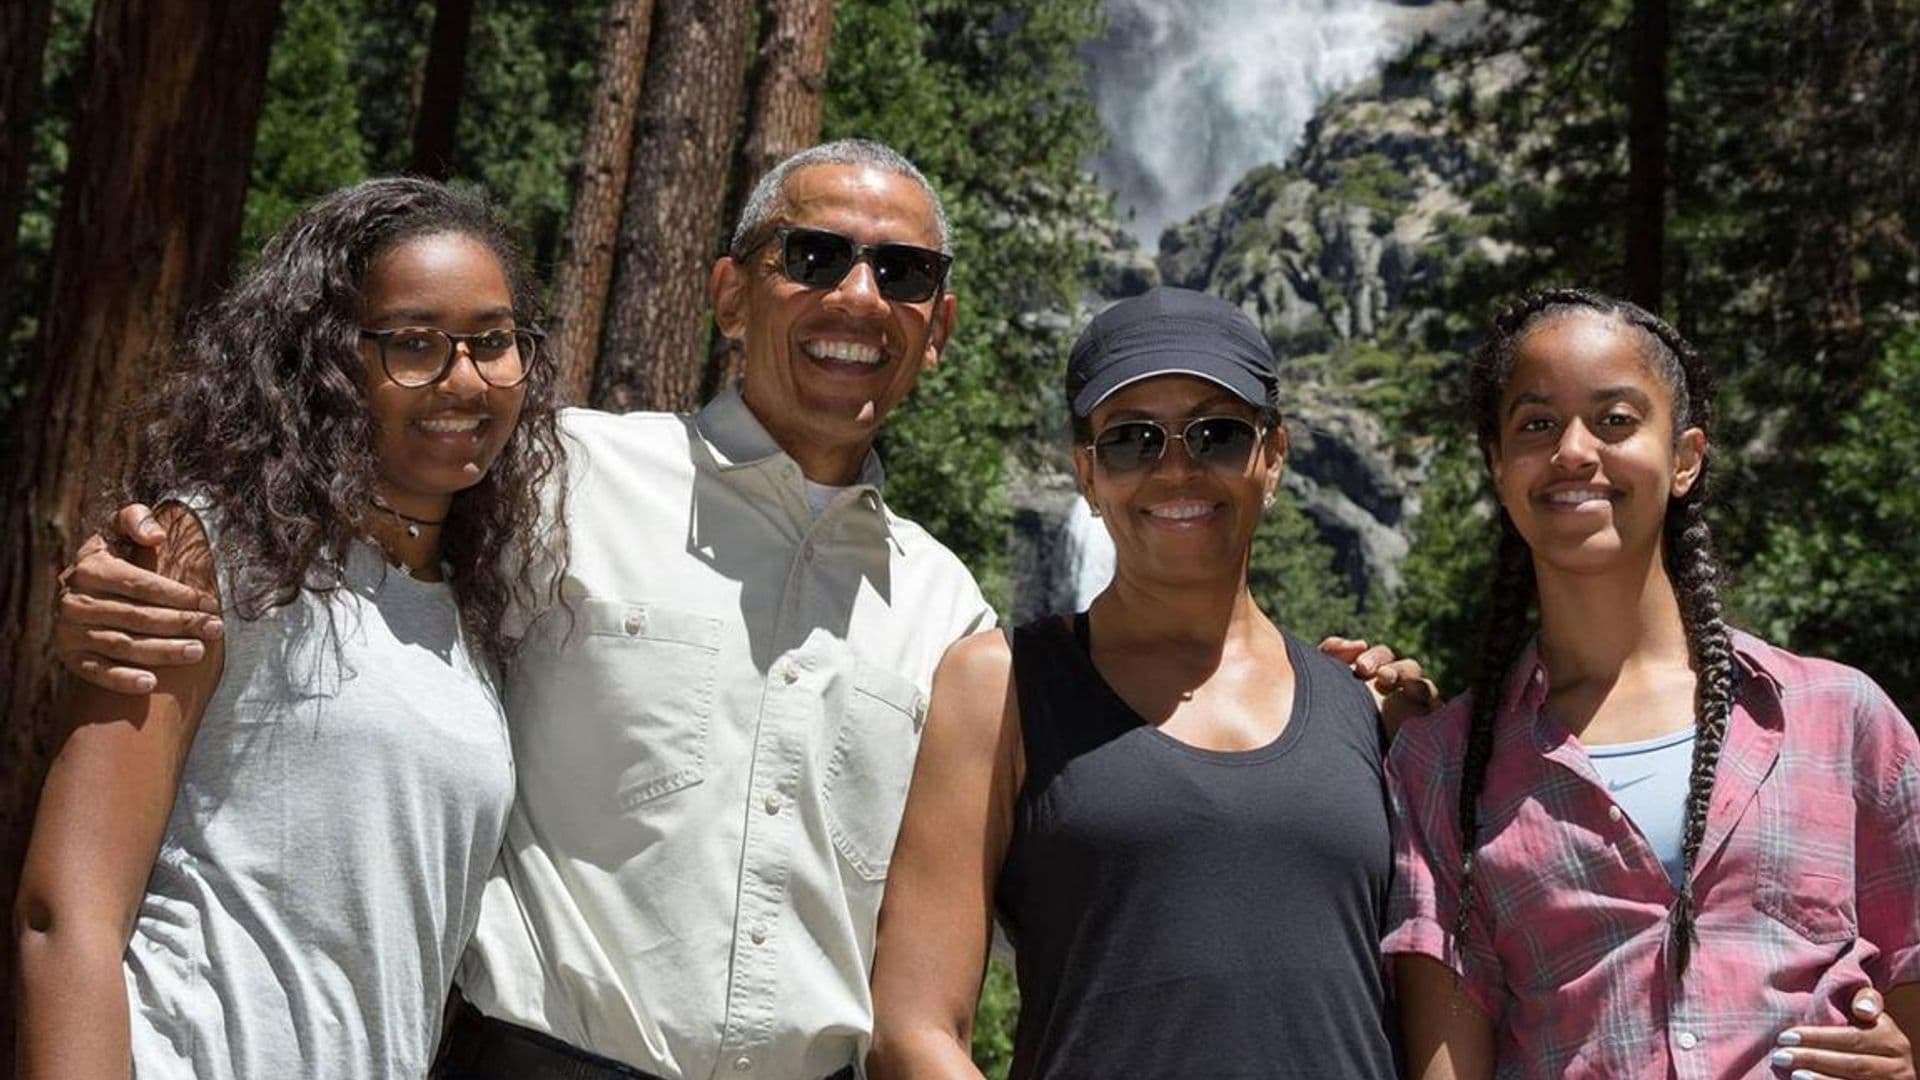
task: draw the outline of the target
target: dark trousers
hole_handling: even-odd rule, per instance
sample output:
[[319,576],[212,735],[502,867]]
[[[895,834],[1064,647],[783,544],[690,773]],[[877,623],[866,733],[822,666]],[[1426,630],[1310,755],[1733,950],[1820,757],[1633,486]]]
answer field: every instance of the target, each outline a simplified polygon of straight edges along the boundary
[[[440,1052],[429,1075],[434,1080],[659,1080],[654,1075],[586,1051],[544,1033],[485,1016],[462,1000],[457,1003],[442,1042]],[[850,1065],[826,1080],[853,1080],[855,1073]]]

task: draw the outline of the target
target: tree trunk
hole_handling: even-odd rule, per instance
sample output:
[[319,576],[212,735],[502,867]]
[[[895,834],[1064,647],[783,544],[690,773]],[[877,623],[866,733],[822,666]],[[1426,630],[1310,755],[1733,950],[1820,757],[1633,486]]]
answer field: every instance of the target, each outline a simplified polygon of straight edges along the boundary
[[760,0],[761,42],[755,58],[752,101],[735,187],[737,204],[765,172],[780,161],[817,141],[821,124],[832,21],[832,0]]
[[474,0],[437,0],[412,137],[411,172],[445,181],[452,174],[459,104],[463,93]]
[[706,362],[706,283],[717,241],[744,88],[751,0],[657,0],[654,39],[646,71],[615,261],[614,283],[595,386],[594,403],[612,409],[686,410],[695,406]]
[[1628,127],[1629,174],[1625,261],[1629,299],[1658,315],[1662,302],[1668,131],[1669,127],[1668,58],[1671,32],[1668,0],[1635,0],[1632,25],[1631,82]]
[[[148,378],[186,311],[213,298],[225,283],[238,235],[277,2],[213,5],[150,0],[100,0],[92,14],[84,88],[70,139],[71,157],[54,245],[49,296],[21,417],[32,417],[37,429],[8,452],[0,508],[0,692],[6,699],[4,743],[0,745],[0,896],[13,897],[39,785],[58,736],[54,724],[57,673],[49,654],[56,573],[87,526],[82,503],[118,465],[113,414],[124,397]],[[11,934],[0,957],[0,1017],[14,1017]]]
[[[751,88],[746,130],[736,159],[721,224],[724,229],[733,224],[753,187],[775,164],[818,141],[823,111],[827,61],[832,27],[832,0],[759,0],[759,42],[747,80]],[[740,374],[741,355],[731,342],[716,337],[698,396],[705,399]]]
[[25,198],[28,166],[34,146],[33,136],[40,98],[43,61],[52,8],[51,0],[0,0],[0,341],[4,341],[12,327],[13,260],[21,208]]
[[610,0],[605,16],[593,99],[580,153],[580,173],[554,282],[550,342],[560,360],[564,402],[584,404],[592,387],[621,213],[621,199],[628,174],[654,0]]

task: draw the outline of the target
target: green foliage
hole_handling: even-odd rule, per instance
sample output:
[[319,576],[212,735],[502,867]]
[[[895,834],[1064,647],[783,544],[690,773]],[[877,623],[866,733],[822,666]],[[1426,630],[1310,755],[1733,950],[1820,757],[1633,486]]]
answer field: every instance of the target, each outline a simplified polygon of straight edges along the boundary
[[240,251],[247,260],[306,203],[336,188],[358,181],[367,175],[367,152],[357,124],[359,120],[353,78],[348,66],[350,0],[286,0],[269,61],[266,90],[252,162]]
[[1249,561],[1249,588],[1261,608],[1279,625],[1312,644],[1332,633],[1350,637],[1364,636],[1358,623],[1358,606],[1344,575],[1335,572],[1331,550],[1320,540],[1316,528],[1290,492],[1281,489],[1255,535]]
[[1380,638],[1403,654],[1417,657],[1430,678],[1449,696],[1466,690],[1473,673],[1497,536],[1478,450],[1465,434],[1440,444],[1421,493],[1423,506],[1411,529],[1409,555],[1401,566],[1404,584]]
[[1004,1080],[1012,1063],[1013,1049],[1013,1033],[1019,1006],[1018,990],[1013,972],[996,958],[989,961],[975,1018],[971,1051],[973,1062],[991,1080]]
[[1100,29],[1098,0],[1051,0],[1023,3],[976,0],[864,0],[836,4],[824,128],[826,137],[866,136],[886,141],[917,163],[941,192],[954,226],[957,260],[951,286],[961,305],[957,327],[939,368],[923,378],[909,402],[888,423],[883,448],[890,474],[890,500],[937,535],[977,572],[995,603],[1005,606],[1007,505],[1003,482],[1009,448],[1044,428],[1067,346],[1066,328],[1090,245],[1084,230],[1104,199],[1080,168],[1100,138],[1077,50]]
[[1920,488],[1913,483],[1920,448],[1920,333],[1909,332],[1892,343],[1868,374],[1868,389],[1856,407],[1839,418],[1835,440],[1814,454],[1816,504],[1769,524],[1761,554],[1744,575],[1738,611],[1760,635],[1795,650],[1827,656],[1861,667],[1882,683],[1910,717],[1920,717],[1920,655],[1915,648],[1914,618],[1920,604]]

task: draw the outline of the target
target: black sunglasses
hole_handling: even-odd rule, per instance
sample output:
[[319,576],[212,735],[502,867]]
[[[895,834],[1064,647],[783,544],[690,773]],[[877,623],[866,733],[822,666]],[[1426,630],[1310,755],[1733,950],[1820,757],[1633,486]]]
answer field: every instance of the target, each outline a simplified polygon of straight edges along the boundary
[[788,226],[774,230],[780,242],[781,270],[788,279],[812,289],[830,289],[840,283],[858,261],[869,262],[879,293],[888,300],[909,303],[925,302],[939,293],[953,258],[945,253],[905,243],[861,244],[842,234],[822,229]]
[[1164,456],[1171,440],[1182,441],[1189,456],[1196,464],[1234,472],[1243,471],[1263,433],[1261,428],[1250,420],[1234,416],[1209,416],[1186,419],[1174,433],[1165,422],[1143,419],[1118,421],[1101,430],[1087,447],[1099,464],[1112,474],[1129,474],[1150,468]]

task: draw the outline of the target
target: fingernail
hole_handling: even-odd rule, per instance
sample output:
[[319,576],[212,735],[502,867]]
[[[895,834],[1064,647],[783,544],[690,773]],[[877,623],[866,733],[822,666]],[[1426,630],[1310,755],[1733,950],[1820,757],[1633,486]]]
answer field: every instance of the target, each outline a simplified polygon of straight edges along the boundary
[[1799,1069],[1790,1074],[1790,1080],[1816,1080],[1815,1075],[1811,1070],[1803,1069]]
[[221,619],[215,618],[206,620],[204,626],[210,638],[218,638],[224,635],[224,625]]
[[137,690],[142,693],[152,691],[157,684],[155,677],[150,674],[142,674],[134,677],[134,684]]
[[182,653],[187,661],[198,661],[204,656],[205,650],[204,646],[198,641],[187,641],[182,648]]
[[1785,1068],[1792,1066],[1795,1057],[1790,1050],[1776,1050],[1770,1057],[1771,1064],[1776,1067]]
[[1797,1031],[1789,1030],[1781,1032],[1778,1036],[1776,1041],[1778,1045],[1790,1047],[1799,1046],[1801,1043],[1801,1036]]
[[1881,1012],[1881,1006],[1876,999],[1869,997],[1858,1000],[1855,1005],[1855,1011],[1866,1017],[1875,1017]]

